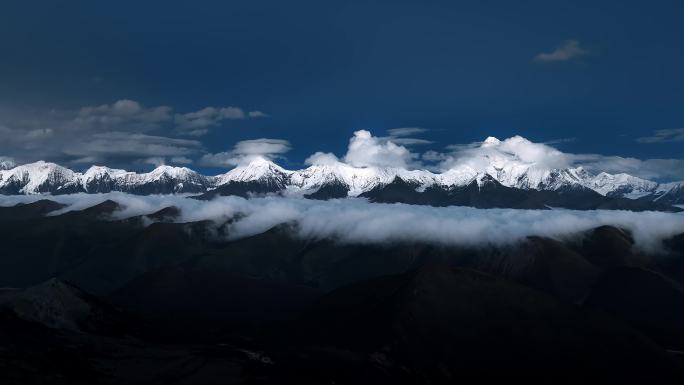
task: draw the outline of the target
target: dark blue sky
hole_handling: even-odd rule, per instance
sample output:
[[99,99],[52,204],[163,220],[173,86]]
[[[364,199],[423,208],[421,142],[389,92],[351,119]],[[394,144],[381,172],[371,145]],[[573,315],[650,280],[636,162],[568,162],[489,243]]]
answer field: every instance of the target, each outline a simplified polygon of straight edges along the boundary
[[[474,142],[490,135],[505,137],[519,134],[535,141],[576,138],[557,145],[562,151],[653,158],[683,158],[682,142],[666,140],[642,144],[635,139],[652,135],[655,130],[684,128],[684,43],[683,2],[673,1],[517,1],[314,1],[251,1],[80,2],[16,1],[4,3],[0,12],[0,111],[14,123],[40,111],[68,111],[130,98],[148,106],[167,105],[180,112],[191,112],[207,106],[233,106],[266,112],[269,118],[224,121],[199,140],[208,152],[227,151],[238,140],[266,137],[290,140],[294,149],[286,156],[294,166],[315,151],[331,151],[343,156],[351,132],[363,128],[378,134],[395,127],[423,127],[431,130],[420,137],[437,142],[418,151],[443,148],[446,144]],[[539,53],[549,53],[574,39],[581,52],[551,60],[534,60]]]

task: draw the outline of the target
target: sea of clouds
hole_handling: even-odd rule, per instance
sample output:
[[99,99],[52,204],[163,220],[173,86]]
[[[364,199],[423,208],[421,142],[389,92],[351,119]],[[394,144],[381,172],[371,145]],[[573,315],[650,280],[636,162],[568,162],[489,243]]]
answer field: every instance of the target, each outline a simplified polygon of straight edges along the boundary
[[480,209],[465,207],[436,207],[400,204],[386,204],[370,203],[364,199],[347,199],[324,201],[282,197],[264,197],[247,199],[233,196],[219,197],[208,202],[177,195],[158,195],[142,196],[115,192],[106,194],[77,194],[58,196],[23,195],[19,196],[0,196],[0,206],[9,206],[48,198],[69,206],[50,215],[56,215],[73,210],[81,210],[109,199],[121,204],[122,209],[114,213],[114,220],[152,213],[171,205],[182,209],[178,222],[210,220],[220,223],[232,218],[240,218],[231,225],[230,238],[239,238],[258,234],[280,224],[293,224],[296,236],[319,239],[333,239],[341,242],[374,243],[405,241],[471,246],[486,244],[501,245],[515,242],[532,235],[563,239],[602,225],[611,225],[628,230],[633,234],[637,247],[647,251],[657,251],[660,247],[662,240],[684,232],[684,213],[614,211],[604,210],[580,211],[560,209],[548,210]]

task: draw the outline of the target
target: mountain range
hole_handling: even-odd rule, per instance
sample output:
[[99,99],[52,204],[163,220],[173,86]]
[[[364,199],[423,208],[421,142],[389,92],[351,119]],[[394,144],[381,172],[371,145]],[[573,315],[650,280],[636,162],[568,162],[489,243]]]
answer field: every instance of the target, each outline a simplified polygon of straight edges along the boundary
[[[180,193],[197,194],[205,200],[218,195],[242,195],[273,193],[317,199],[325,199],[362,196],[378,201],[448,205],[452,204],[475,205],[448,198],[436,203],[428,194],[447,196],[470,189],[472,194],[481,195],[495,187],[505,196],[525,195],[527,200],[539,201],[541,206],[554,206],[554,199],[548,200],[549,194],[556,195],[581,194],[606,202],[618,199],[638,202],[666,206],[684,204],[684,182],[660,183],[625,174],[591,173],[581,167],[558,169],[543,169],[511,159],[492,159],[485,167],[475,168],[465,164],[441,173],[424,170],[410,170],[388,167],[356,167],[340,162],[313,165],[301,170],[287,170],[267,159],[258,157],[223,174],[215,176],[206,176],[186,167],[160,166],[148,173],[140,173],[94,165],[82,173],[56,164],[42,161],[17,166],[10,164],[0,171],[0,195],[32,194],[104,193],[118,191],[135,194],[171,194]],[[396,192],[398,184],[410,195],[421,195],[422,199],[399,198],[393,199],[387,198],[388,188]],[[529,208],[535,208],[536,204],[527,204]],[[485,204],[484,207],[500,207]],[[503,207],[513,207],[507,203]],[[561,202],[560,207],[568,206]]]

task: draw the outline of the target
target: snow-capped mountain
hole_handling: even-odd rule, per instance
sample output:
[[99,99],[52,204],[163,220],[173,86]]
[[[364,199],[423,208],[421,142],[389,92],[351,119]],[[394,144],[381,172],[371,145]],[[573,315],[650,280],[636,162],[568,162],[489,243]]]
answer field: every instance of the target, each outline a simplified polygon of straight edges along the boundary
[[193,193],[202,192],[213,185],[213,181],[209,178],[198,173],[186,167],[175,167],[163,165],[156,168],[152,172],[142,174],[132,173],[119,174],[120,176],[115,179],[116,190],[121,191],[139,194],[154,194],[177,193]]
[[623,173],[617,174],[610,174],[602,172],[592,178],[587,179],[585,182],[588,187],[606,196],[613,196],[624,197],[632,199],[637,199],[654,193],[660,185],[658,183],[646,180]]
[[100,166],[91,166],[80,178],[81,185],[86,192],[106,192],[115,190],[116,181],[121,180],[126,178],[128,174],[136,174],[124,170],[116,169]]
[[645,199],[660,203],[674,205],[680,205],[684,204],[684,181],[660,184],[652,194],[645,197],[641,199]]
[[93,166],[83,173],[76,172],[53,163],[40,161],[34,163],[18,166],[8,170],[0,170],[0,194],[37,194],[42,193],[61,194],[82,192],[87,193],[104,193],[114,191],[118,191],[143,194],[196,193],[206,191],[213,183],[213,179],[202,175],[190,169],[182,167],[161,166],[148,173],[138,173],[98,166]]
[[[660,184],[624,174],[613,174],[601,173],[595,176],[581,167],[561,169],[545,169],[519,161],[498,159],[480,168],[462,165],[441,173],[435,173],[425,170],[410,170],[388,167],[356,167],[340,162],[331,162],[311,166],[305,169],[293,171],[286,170],[267,159],[258,159],[244,166],[240,166],[214,179],[217,187],[232,185],[226,192],[234,193],[236,184],[252,183],[267,187],[260,192],[275,192],[283,190],[291,194],[311,194],[324,189],[332,189],[337,197],[341,189],[347,192],[340,196],[357,196],[393,182],[397,177],[420,191],[432,186],[446,188],[461,187],[491,179],[506,187],[524,190],[557,191],[578,190],[592,190],[604,196],[615,198],[628,198],[633,199],[650,197],[654,199],[665,196],[672,188],[676,189],[679,184]],[[683,200],[673,191],[668,196],[671,200],[662,200],[668,204],[677,204]]]
[[593,176],[581,167],[564,169],[539,169],[529,165],[513,164],[503,164],[498,167],[492,164],[482,169],[478,169],[465,165],[450,169],[436,176],[436,183],[443,186],[459,186],[466,185],[473,181],[481,179],[486,175],[490,176],[504,186],[522,189],[549,190],[556,190],[576,186],[586,186],[586,182]]
[[61,189],[65,192],[77,192],[78,180],[78,174],[69,169],[60,166],[56,164],[40,161],[34,163],[17,166],[8,170],[0,170],[0,191],[5,194],[25,194],[48,193],[58,193]]
[[266,186],[278,189],[284,189],[289,183],[290,176],[294,172],[286,170],[274,163],[264,158],[256,158],[246,165],[242,165],[235,168],[224,174],[214,177],[213,183],[216,187],[230,183],[257,182]]
[[218,176],[205,176],[185,167],[160,166],[148,173],[138,173],[95,165],[82,173],[51,163],[41,161],[0,171],[0,194],[63,194],[80,192],[87,193],[100,193],[119,191],[137,194],[207,193],[211,196],[221,195],[280,192],[297,195],[310,195],[319,191],[331,190],[336,197],[360,195],[381,186],[387,185],[399,178],[420,192],[430,187],[449,188],[467,186],[473,183],[491,179],[506,187],[524,190],[559,191],[583,189],[592,190],[606,197],[638,199],[672,205],[684,203],[684,182],[661,184],[625,174],[600,173],[595,175],[580,167],[555,169],[544,169],[504,153],[486,157],[476,162],[463,162],[439,174],[424,170],[410,170],[388,167],[355,167],[339,161],[313,165],[305,169],[292,171],[283,168],[268,159],[258,158]]
[[385,167],[386,168],[374,167],[358,168],[339,162],[329,164],[315,165],[305,169],[293,172],[290,177],[290,183],[292,188],[300,189],[308,192],[315,191],[324,186],[331,184],[339,184],[347,187],[349,196],[356,196],[377,186],[390,183],[398,176],[405,181],[416,185],[423,186],[431,185],[436,183],[436,175],[426,170],[409,170]]
[[649,201],[672,205],[684,204],[684,181],[665,183],[659,183],[643,179],[626,174],[610,174],[603,172],[595,176],[590,178],[585,182],[586,186],[599,193],[605,196],[612,197],[619,197]]
[[[438,180],[439,184],[446,186],[468,185],[471,181],[482,179],[484,175],[488,175],[504,186],[522,189],[551,190],[556,190],[572,186],[582,185],[584,180],[590,175],[582,168],[574,168],[560,167],[562,154],[557,151],[540,154],[534,152],[541,152],[537,149],[526,151],[526,156],[522,156],[519,151],[515,151],[507,147],[510,141],[516,142],[517,148],[532,144],[522,137],[515,137],[503,142],[493,137],[488,137],[477,147],[466,149],[461,155],[450,161],[445,172],[439,175]],[[549,163],[559,163],[559,168],[549,168]],[[543,157],[544,161],[539,160]]]

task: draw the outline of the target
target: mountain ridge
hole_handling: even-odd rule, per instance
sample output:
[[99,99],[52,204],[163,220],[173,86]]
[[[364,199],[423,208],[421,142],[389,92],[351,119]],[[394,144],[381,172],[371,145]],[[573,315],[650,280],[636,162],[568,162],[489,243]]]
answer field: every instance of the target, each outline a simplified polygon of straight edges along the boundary
[[[229,195],[239,186],[238,190],[249,192],[254,188],[256,193],[280,192],[296,195],[311,195],[324,188],[334,186],[338,198],[340,188],[346,188],[348,196],[360,196],[373,190],[392,183],[397,177],[412,185],[420,192],[431,187],[439,187],[449,189],[466,186],[490,178],[507,187],[523,190],[554,191],[582,188],[590,189],[605,197],[648,201],[671,205],[684,204],[684,182],[658,183],[626,174],[611,174],[604,172],[594,175],[581,167],[561,169],[538,169],[532,166],[513,163],[506,164],[499,160],[492,161],[491,165],[483,169],[476,169],[464,164],[438,174],[427,170],[411,170],[389,167],[356,167],[340,162],[312,165],[308,168],[297,170],[288,170],[265,158],[257,158],[246,164],[240,165],[223,174],[212,176],[203,175],[187,167],[160,166],[147,173],[140,173],[101,166],[92,166],[82,173],[53,163],[42,161],[17,166],[0,171],[0,195],[33,194],[103,193],[118,191],[142,195],[186,193],[212,193],[208,195]],[[228,190],[227,194],[222,194],[222,190]]]

